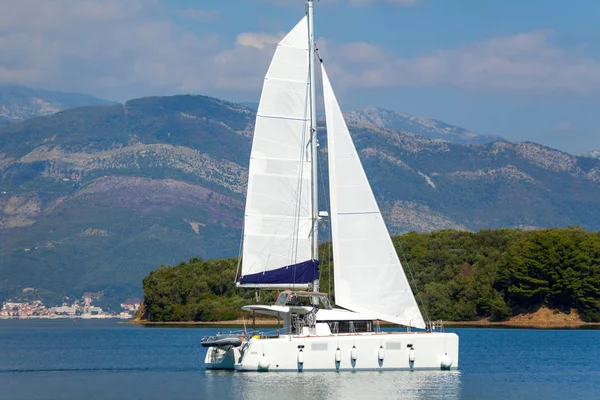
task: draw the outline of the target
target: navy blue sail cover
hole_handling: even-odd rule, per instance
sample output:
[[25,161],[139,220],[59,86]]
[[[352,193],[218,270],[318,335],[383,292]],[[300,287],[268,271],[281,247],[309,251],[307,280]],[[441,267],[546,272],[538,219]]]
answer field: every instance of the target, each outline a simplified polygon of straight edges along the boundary
[[279,268],[274,270],[253,274],[249,274],[241,277],[240,282],[241,285],[248,284],[280,284],[287,285],[312,283],[319,275],[319,264],[318,260],[309,260],[304,262]]

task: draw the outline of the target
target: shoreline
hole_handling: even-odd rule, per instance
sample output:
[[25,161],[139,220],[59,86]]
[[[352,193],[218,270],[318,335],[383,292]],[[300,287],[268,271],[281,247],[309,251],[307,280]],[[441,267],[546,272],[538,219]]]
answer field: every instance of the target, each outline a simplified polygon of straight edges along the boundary
[[[556,321],[548,322],[510,321],[493,322],[485,320],[479,320],[477,321],[443,321],[443,327],[498,327],[528,329],[573,329],[587,327],[600,327],[600,322],[574,322]],[[159,322],[136,320],[124,322],[139,325],[165,326],[184,325],[190,326],[219,327],[243,327],[244,325],[244,320],[217,321],[208,322],[202,321],[183,321],[177,322],[173,321],[165,322]],[[262,319],[256,321],[256,326],[265,327],[277,327],[277,320],[268,320]],[[381,323],[381,327],[393,327],[398,325],[385,323]],[[248,327],[252,325],[252,320],[245,321],[245,325]]]
[[[487,318],[474,321],[431,321],[439,326],[439,322],[445,327],[469,327],[482,328],[489,327],[508,328],[531,329],[557,329],[600,328],[600,322],[583,322],[578,312],[574,309],[561,311],[543,306],[536,310],[531,312],[516,315],[503,321],[491,321]],[[198,321],[172,322],[153,322],[136,319],[128,322],[141,325],[190,325],[224,327],[245,327],[252,326],[252,318],[223,321],[202,322]],[[261,318],[256,320],[256,326],[262,326],[277,327],[277,319],[273,318]],[[380,321],[378,326],[385,327],[394,327],[399,326],[394,324]]]
[[495,322],[484,320],[477,321],[445,321],[442,325],[449,327],[501,327],[520,328],[525,329],[529,328],[540,329],[546,328],[551,329],[560,329],[564,328],[571,329],[587,327],[600,327],[600,322],[567,322],[563,321],[549,322],[539,322],[509,321],[511,320],[505,321]]

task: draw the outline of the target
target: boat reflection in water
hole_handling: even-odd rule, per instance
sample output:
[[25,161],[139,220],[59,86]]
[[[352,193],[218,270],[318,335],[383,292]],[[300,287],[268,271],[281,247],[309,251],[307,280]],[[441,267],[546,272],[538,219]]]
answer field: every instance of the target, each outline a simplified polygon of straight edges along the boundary
[[205,387],[207,398],[226,398],[230,396],[240,399],[284,399],[288,400],[299,399],[326,399],[330,400],[363,399],[375,398],[379,400],[392,399],[459,399],[461,391],[461,371],[406,371],[392,372],[364,371],[359,373],[349,372],[323,372],[263,374],[242,374],[229,371],[207,371],[205,372],[208,383]]

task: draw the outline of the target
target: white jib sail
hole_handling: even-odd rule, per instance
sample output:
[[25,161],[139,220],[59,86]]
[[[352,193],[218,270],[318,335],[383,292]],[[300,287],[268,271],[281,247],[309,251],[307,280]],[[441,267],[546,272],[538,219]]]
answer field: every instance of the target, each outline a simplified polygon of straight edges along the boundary
[[323,65],[322,73],[327,130],[328,146],[333,252],[335,279],[335,300],[336,304],[356,312],[363,312],[385,321],[425,329],[425,324],[379,209],[347,127]]
[[309,53],[307,20],[305,16],[279,44],[266,75],[257,115],[250,161],[243,239],[241,286],[289,286],[300,282],[294,266],[311,260],[311,181],[309,85]]

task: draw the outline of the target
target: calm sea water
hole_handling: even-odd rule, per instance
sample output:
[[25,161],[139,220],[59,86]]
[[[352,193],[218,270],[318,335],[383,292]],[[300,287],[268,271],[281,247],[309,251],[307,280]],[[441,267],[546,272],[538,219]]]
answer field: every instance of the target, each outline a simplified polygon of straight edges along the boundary
[[50,321],[0,320],[0,399],[246,399],[538,399],[600,399],[600,330],[451,329],[460,335],[460,372],[432,372],[288,373],[266,374],[205,371],[202,364],[205,351],[199,344],[200,336],[216,333],[218,329],[169,327],[142,327],[110,321]]

